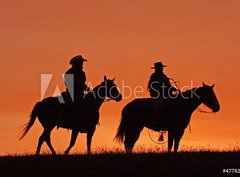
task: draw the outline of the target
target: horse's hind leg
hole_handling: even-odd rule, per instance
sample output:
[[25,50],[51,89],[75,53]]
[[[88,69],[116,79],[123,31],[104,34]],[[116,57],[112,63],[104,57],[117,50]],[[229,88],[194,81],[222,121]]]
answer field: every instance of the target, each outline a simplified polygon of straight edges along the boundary
[[44,135],[45,137],[44,133],[44,131],[41,136],[39,138],[38,145],[36,153],[36,155],[39,155],[40,154],[40,150],[42,145],[44,141]]
[[56,153],[51,144],[50,139],[50,134],[52,130],[53,129],[44,129],[44,130],[42,134],[39,138],[38,145],[36,153],[36,155],[39,155],[40,153],[41,147],[44,141],[46,141],[47,145],[48,145],[52,153],[52,154],[56,154]]
[[70,144],[66,151],[65,150],[65,154],[66,156],[74,145],[75,143],[79,132],[76,130],[72,130],[72,132]]
[[126,153],[132,153],[132,150],[135,144],[135,143],[138,139],[143,128],[143,127],[144,126],[135,125],[127,127],[125,134],[125,140],[124,142]]
[[47,134],[45,140],[53,155],[57,154],[56,153],[53,147],[52,146],[51,142],[50,135],[51,132],[47,132],[49,133]]

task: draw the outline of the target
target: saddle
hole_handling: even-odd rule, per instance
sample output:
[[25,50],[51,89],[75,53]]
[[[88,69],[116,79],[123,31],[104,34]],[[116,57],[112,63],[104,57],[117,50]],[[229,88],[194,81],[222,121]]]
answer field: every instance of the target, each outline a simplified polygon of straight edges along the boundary
[[148,124],[154,129],[162,130],[166,130],[169,126],[171,123],[171,116],[174,112],[175,111],[174,109],[176,102],[175,100],[170,100],[162,99],[156,100],[158,99],[152,99],[150,102],[150,116]]
[[76,129],[80,131],[81,133],[85,133],[89,127],[97,124],[99,120],[99,113],[94,113],[89,110],[84,104],[85,103],[78,104],[80,103],[75,104],[73,103],[67,92],[64,92],[61,94],[65,102],[66,103],[62,104],[62,110],[60,115],[60,119],[58,123],[57,122],[57,127],[65,128],[70,129]]
[[150,111],[151,115],[155,116],[159,116],[169,114],[167,113],[171,112],[172,103],[171,105],[170,101],[162,99],[152,99],[151,97],[150,106]]
[[73,103],[72,99],[68,92],[62,92],[61,95],[63,99],[65,104],[69,104]]

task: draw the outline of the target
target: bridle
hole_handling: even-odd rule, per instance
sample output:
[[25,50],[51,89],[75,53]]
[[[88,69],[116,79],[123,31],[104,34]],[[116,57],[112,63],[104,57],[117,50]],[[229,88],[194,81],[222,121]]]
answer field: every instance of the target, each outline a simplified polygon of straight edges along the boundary
[[[179,90],[180,81],[176,81],[172,78],[169,78],[169,80],[170,80],[174,83],[175,87]],[[212,111],[206,111],[199,108],[198,108],[195,110],[201,113],[208,113],[211,114],[209,113],[214,114],[216,113]]]
[[[208,113],[211,114],[209,113],[214,114],[217,112],[211,111],[206,111],[198,107],[196,110],[197,111],[201,113]],[[204,105],[204,102],[203,103]]]
[[102,102],[108,102],[112,100],[113,99],[108,97]]

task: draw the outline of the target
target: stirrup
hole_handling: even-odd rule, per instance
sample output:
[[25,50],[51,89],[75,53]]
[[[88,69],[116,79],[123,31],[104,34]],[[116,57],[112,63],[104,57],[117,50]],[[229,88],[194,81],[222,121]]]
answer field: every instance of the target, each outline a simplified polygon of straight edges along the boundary
[[164,137],[162,132],[161,132],[160,136],[158,140],[158,141],[163,142],[164,141]]

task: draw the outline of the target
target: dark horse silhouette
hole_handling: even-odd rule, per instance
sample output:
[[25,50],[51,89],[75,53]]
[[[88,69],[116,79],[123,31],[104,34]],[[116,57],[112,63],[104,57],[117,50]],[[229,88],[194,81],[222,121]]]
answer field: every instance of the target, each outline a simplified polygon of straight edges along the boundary
[[[91,152],[91,145],[92,137],[95,131],[99,118],[99,110],[106,97],[113,100],[117,101],[121,101],[122,97],[115,84],[113,80],[108,79],[104,75],[104,81],[99,85],[95,87],[92,91],[88,93],[84,99],[83,104],[83,108],[80,109],[80,112],[71,112],[66,116],[71,116],[73,123],[72,127],[69,128],[72,129],[71,141],[69,146],[65,152],[67,155],[71,149],[74,145],[77,138],[79,132],[83,133],[87,133],[87,148],[89,155]],[[41,146],[45,140],[53,155],[54,154],[57,154],[51,144],[50,137],[51,132],[58,123],[63,113],[63,108],[64,104],[60,104],[60,103],[57,97],[48,97],[41,101],[36,104],[32,111],[29,122],[25,126],[23,130],[22,136],[19,138],[21,139],[25,136],[30,129],[34,123],[37,116],[44,129],[43,133],[39,138],[36,154],[40,153]],[[81,131],[84,129],[86,131]]]
[[[204,82],[202,87],[194,88],[185,92],[181,93],[176,99],[171,100],[167,103],[168,107],[167,111],[164,111],[163,117],[159,117],[159,121],[156,125],[152,121],[157,119],[151,117],[151,98],[136,99],[129,103],[123,108],[122,113],[122,118],[116,135],[115,140],[122,143],[124,140],[125,149],[127,153],[131,153],[135,143],[138,140],[140,133],[144,127],[157,131],[164,130],[168,130],[168,152],[171,152],[172,147],[174,142],[174,152],[177,152],[179,145],[180,140],[184,134],[184,130],[188,125],[190,121],[191,116],[195,109],[202,103],[209,107],[213,112],[217,112],[220,110],[220,106],[215,94],[213,90],[214,85],[211,86],[205,85]],[[196,94],[192,94],[194,90]]]

